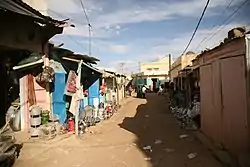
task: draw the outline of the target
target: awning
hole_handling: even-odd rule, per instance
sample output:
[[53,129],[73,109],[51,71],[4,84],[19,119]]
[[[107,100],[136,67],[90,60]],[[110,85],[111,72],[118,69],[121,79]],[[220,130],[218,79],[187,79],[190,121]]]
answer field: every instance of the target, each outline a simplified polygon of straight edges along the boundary
[[81,59],[84,62],[93,64],[97,64],[96,61],[100,61],[100,60],[94,57],[91,57],[87,55],[77,54],[76,54],[72,51],[68,49],[58,47],[54,46],[53,46],[51,47],[50,48],[50,52],[54,59],[60,59],[67,58],[71,60],[77,60],[79,63]]
[[[99,73],[101,74],[103,73],[99,70],[91,66],[84,62],[82,62],[83,65],[89,68],[94,71]],[[82,60],[79,60],[67,57],[62,57],[62,59],[74,62],[78,63]]]
[[105,71],[103,71],[102,76],[104,78],[110,78],[115,77],[115,75],[107,72]]
[[28,57],[26,58],[21,61],[15,66],[14,65],[13,70],[17,70],[30,67],[40,64],[44,63],[43,62],[42,57],[42,55],[37,53],[33,53]]

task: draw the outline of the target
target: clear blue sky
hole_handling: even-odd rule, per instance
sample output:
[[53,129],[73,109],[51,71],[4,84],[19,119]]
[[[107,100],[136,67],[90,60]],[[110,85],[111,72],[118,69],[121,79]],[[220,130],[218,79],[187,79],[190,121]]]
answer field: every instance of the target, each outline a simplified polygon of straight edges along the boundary
[[[92,55],[101,59],[100,66],[117,68],[120,61],[126,62],[125,66],[131,71],[137,71],[137,66],[139,61],[151,61],[170,53],[175,57],[178,57],[184,49],[197,23],[207,0],[83,0],[85,6],[93,28],[94,36],[92,40]],[[208,47],[212,47],[216,45],[225,38],[229,29],[241,25],[249,25],[250,21],[247,21],[247,11],[250,7],[250,3],[243,7],[233,18],[221,26],[220,23],[232,13],[243,0],[234,0],[230,7],[224,13],[223,11],[231,0],[211,0],[211,2],[195,38],[189,50],[195,51],[199,51]],[[79,0],[46,0],[48,7],[48,11],[49,15],[55,18],[60,19],[70,18],[72,23],[77,27],[73,28],[65,28],[64,34],[55,36],[52,40],[56,43],[65,43],[64,47],[68,48],[77,53],[88,53],[88,28],[86,24],[86,20],[82,9]],[[205,37],[217,31],[211,31],[211,27],[216,24],[215,30],[223,25],[223,29],[209,41],[205,42],[197,49],[196,49],[201,40]]]

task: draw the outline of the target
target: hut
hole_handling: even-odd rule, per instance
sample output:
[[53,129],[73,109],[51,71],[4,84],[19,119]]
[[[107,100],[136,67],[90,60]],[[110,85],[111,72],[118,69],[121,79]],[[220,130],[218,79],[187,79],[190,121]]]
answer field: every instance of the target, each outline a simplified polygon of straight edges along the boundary
[[[2,77],[7,80],[12,80],[14,75],[19,72],[13,71],[13,67],[17,65],[19,61],[29,56],[32,52],[41,53],[47,61],[47,44],[48,40],[56,34],[62,33],[64,22],[55,20],[49,17],[43,15],[39,12],[23,2],[19,0],[18,1],[6,0],[2,0],[0,4],[0,19],[2,23],[0,32],[1,36],[0,47],[1,59],[0,64],[1,68],[0,72]],[[2,110],[0,120],[0,127],[5,123],[5,114],[7,110],[11,104],[12,99],[8,99],[8,94],[12,94],[14,92],[6,92],[13,86],[17,88],[14,94],[19,96],[19,87],[20,89],[20,111],[22,116],[21,123],[22,129],[29,128],[26,126],[28,123],[28,115],[24,117],[30,103],[28,98],[22,98],[26,97],[28,90],[27,83],[33,82],[32,77],[26,75],[33,71],[26,70],[22,70],[21,75],[16,76],[15,79],[17,81],[15,85],[11,83],[4,82],[0,93],[2,97],[1,110]],[[22,67],[23,69],[33,65],[28,63]],[[24,83],[24,86],[18,86]],[[16,25],[19,25],[17,30]],[[19,81],[19,78],[23,78]],[[7,61],[9,65],[7,66]],[[8,20],[12,20],[11,22]]]

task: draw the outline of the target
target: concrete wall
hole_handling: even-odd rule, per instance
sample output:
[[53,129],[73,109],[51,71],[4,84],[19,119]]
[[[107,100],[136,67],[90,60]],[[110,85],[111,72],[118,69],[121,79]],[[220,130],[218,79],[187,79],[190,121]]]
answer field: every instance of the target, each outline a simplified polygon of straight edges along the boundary
[[171,68],[171,72],[170,70],[171,76],[171,80],[172,82],[174,78],[178,76],[178,72],[183,69],[189,65],[192,65],[192,60],[196,58],[197,54],[187,54],[183,55],[177,58],[175,62],[172,63]]
[[192,65],[192,60],[194,60],[197,56],[197,54],[187,54],[183,56],[182,57],[181,61],[182,69],[188,66],[188,65]]
[[144,73],[146,75],[148,75],[148,73],[166,74],[168,74],[169,70],[169,57],[167,56],[157,61],[151,62],[145,62],[140,64],[140,71]]

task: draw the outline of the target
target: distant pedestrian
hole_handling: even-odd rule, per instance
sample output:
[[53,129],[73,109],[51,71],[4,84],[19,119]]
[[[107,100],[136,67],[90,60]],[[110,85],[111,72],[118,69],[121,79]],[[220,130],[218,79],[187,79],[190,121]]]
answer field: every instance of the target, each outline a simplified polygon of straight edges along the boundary
[[145,98],[146,98],[146,91],[147,89],[144,85],[142,88],[142,97]]
[[132,96],[133,89],[131,85],[129,87],[129,95]]

